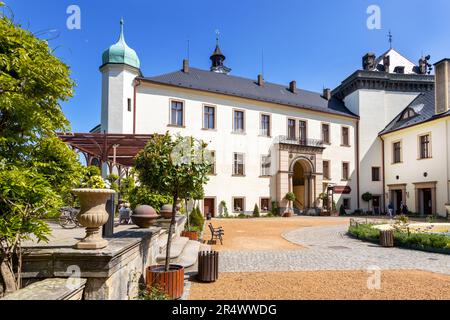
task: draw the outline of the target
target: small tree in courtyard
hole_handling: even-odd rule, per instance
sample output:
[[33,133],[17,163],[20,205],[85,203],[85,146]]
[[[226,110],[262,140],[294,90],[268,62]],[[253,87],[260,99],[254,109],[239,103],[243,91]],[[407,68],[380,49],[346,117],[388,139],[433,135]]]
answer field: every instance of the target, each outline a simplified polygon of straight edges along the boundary
[[368,203],[368,211],[370,211],[370,202],[373,198],[373,195],[369,192],[367,192],[362,195],[362,200]]
[[288,207],[289,205],[288,211],[291,212],[292,210],[292,201],[293,203],[296,199],[296,197],[294,193],[292,192],[288,192],[285,196],[285,198],[288,202]]
[[204,142],[190,137],[185,138],[178,136],[173,139],[167,132],[165,135],[154,136],[148,143],[144,149],[137,155],[135,167],[140,183],[152,190],[156,190],[163,194],[170,194],[173,200],[172,215],[167,242],[165,266],[165,270],[169,272],[170,264],[170,256],[173,228],[175,224],[176,210],[176,205],[179,199],[184,199],[190,196],[191,193],[207,183],[208,179],[208,174],[211,164],[211,156]]

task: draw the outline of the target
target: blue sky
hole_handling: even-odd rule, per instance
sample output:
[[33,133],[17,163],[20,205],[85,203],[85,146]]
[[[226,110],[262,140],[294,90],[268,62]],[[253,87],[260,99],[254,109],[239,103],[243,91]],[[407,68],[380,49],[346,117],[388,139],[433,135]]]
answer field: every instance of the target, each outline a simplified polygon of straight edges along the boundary
[[[233,69],[232,74],[256,79],[261,70],[261,53],[264,49],[264,71],[266,81],[286,84],[297,79],[298,87],[319,92],[324,86],[334,88],[345,78],[361,66],[361,58],[368,50],[380,54],[389,48],[387,33],[392,30],[394,47],[414,62],[418,61],[422,52],[431,55],[433,63],[444,57],[450,57],[450,2],[446,0],[341,0],[317,0],[313,1],[293,0],[272,0],[209,1],[201,0],[158,1],[130,0],[125,1],[83,0],[4,0],[14,13],[15,21],[35,33],[44,30],[58,30],[42,34],[41,37],[51,38],[58,34],[57,38],[50,41],[50,45],[61,59],[71,67],[72,77],[77,84],[74,97],[62,106],[71,123],[74,132],[86,132],[100,122],[101,83],[100,66],[102,52],[118,39],[120,18],[124,17],[126,42],[139,53],[143,75],[149,76],[177,70],[186,56],[187,39],[190,41],[190,62],[192,66],[209,69],[209,57],[215,45],[215,30],[220,29],[221,47],[227,58],[226,65]],[[81,30],[68,30],[66,26],[67,15],[66,10],[70,4],[77,4],[81,10]],[[369,30],[366,25],[368,5],[377,4],[381,10],[381,30]]]

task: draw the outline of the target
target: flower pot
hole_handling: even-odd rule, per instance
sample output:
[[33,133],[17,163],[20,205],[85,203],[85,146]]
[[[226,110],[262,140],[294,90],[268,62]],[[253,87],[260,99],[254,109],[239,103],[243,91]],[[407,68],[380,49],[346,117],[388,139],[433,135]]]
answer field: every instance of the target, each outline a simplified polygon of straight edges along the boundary
[[77,219],[82,226],[86,228],[86,234],[85,238],[78,242],[75,246],[76,249],[84,249],[91,250],[100,249],[106,247],[108,244],[107,240],[103,239],[100,233],[100,229],[108,220],[109,216],[105,208],[107,200],[116,192],[110,189],[74,189],[73,192],[79,197],[81,208],[77,216]]
[[147,287],[154,287],[158,288],[165,293],[172,299],[178,299],[182,297],[184,289],[184,267],[179,265],[170,265],[170,271],[165,271],[164,265],[156,265],[152,266],[149,266],[146,271],[146,283]]
[[190,239],[189,240],[197,241],[199,238],[199,233],[196,231],[182,231],[181,234],[182,237],[186,237]]
[[173,206],[170,204],[166,204],[161,207],[160,214],[162,218],[167,219],[171,219],[172,217],[172,210]]
[[156,222],[159,217],[156,212],[151,206],[145,205],[141,205],[136,208],[131,216],[131,219],[134,224],[141,228],[148,228],[156,223]]

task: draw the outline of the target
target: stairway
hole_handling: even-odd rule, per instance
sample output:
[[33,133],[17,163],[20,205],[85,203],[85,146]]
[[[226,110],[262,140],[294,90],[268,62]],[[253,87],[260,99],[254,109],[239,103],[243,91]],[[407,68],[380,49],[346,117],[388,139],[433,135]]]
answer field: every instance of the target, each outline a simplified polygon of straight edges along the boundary
[[[202,245],[199,241],[192,241],[185,237],[173,238],[171,247],[170,260],[171,264],[181,265],[186,269],[195,265],[197,261],[198,257],[198,252],[201,250],[209,250],[209,246]],[[159,254],[157,257],[157,264],[165,264],[167,236],[159,241],[160,247]]]

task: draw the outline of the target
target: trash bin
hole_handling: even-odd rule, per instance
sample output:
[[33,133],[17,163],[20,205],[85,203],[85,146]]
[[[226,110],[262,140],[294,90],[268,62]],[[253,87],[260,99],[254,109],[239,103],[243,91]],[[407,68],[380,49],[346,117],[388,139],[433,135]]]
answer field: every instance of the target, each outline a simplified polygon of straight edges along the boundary
[[216,251],[200,251],[198,254],[198,280],[204,282],[215,282],[218,278],[219,253]]

